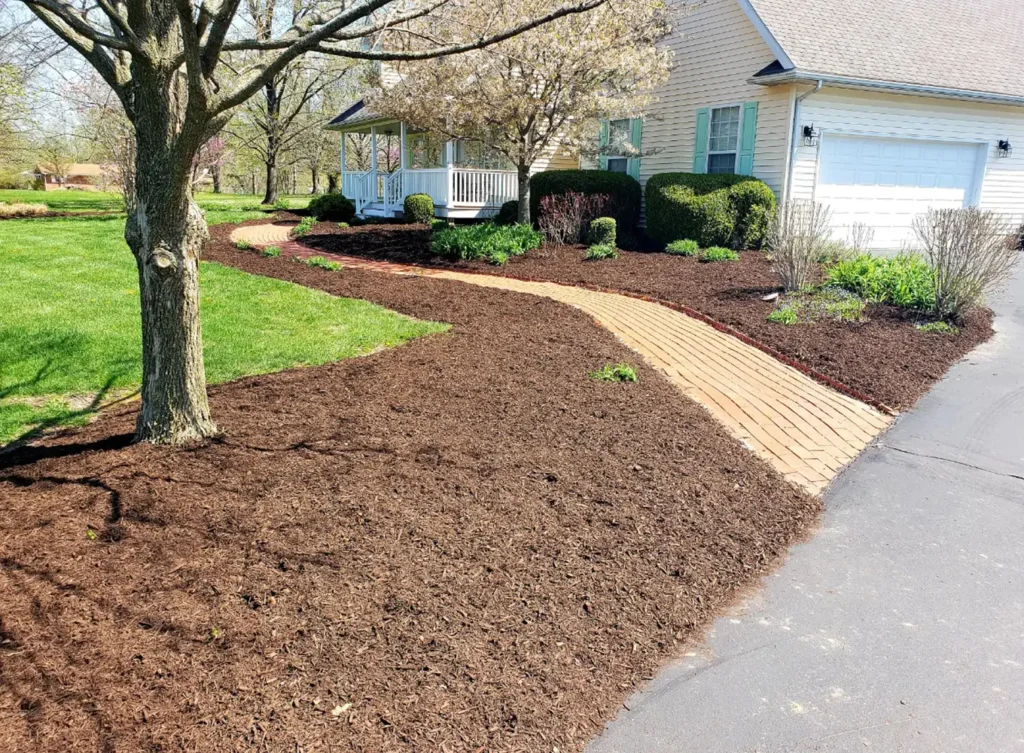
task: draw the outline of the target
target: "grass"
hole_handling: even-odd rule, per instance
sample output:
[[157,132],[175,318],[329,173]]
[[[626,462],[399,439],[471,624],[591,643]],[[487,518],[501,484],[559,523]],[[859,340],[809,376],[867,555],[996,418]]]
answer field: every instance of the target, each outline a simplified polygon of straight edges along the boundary
[[[63,191],[0,190],[0,202],[11,203],[42,203],[47,205],[51,212],[90,212],[105,211],[120,212],[125,208],[120,193],[67,190]],[[253,211],[259,209],[262,197],[253,195],[198,193],[196,199],[201,208],[209,212]],[[309,196],[285,196],[281,202],[288,208],[294,209],[307,207]]]
[[[141,382],[138,284],[134,261],[123,239],[123,216],[4,221],[0,244],[5,279],[0,291],[0,405],[0,445],[38,427],[79,422],[95,409],[97,396],[114,397],[132,393]],[[202,262],[200,268],[204,352],[209,382],[214,383],[301,366],[312,366],[360,355],[445,329],[445,325],[416,321],[363,301],[340,298],[272,278],[259,277],[213,263]]]

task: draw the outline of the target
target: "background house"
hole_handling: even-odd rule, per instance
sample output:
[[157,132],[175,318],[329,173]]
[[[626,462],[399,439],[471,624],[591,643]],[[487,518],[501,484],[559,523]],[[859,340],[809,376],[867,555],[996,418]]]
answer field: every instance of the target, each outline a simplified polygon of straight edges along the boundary
[[87,190],[109,190],[115,178],[115,172],[99,164],[83,163],[71,163],[64,165],[55,165],[40,163],[35,166],[33,173],[36,184],[38,188],[45,191],[70,189]]
[[932,207],[980,206],[1017,218],[1024,216],[1024,57],[1018,55],[1020,29],[1024,28],[1024,4],[1016,0],[900,0],[819,0],[807,4],[785,0],[705,0],[682,18],[670,42],[676,54],[676,67],[644,122],[620,121],[607,124],[601,138],[609,146],[626,140],[649,155],[637,160],[626,154],[602,158],[601,167],[635,174],[643,184],[652,175],[665,172],[718,172],[748,174],[764,180],[780,198],[814,199],[831,205],[837,237],[843,237],[854,223],[865,223],[875,229],[874,246],[895,249],[910,238],[912,218]]

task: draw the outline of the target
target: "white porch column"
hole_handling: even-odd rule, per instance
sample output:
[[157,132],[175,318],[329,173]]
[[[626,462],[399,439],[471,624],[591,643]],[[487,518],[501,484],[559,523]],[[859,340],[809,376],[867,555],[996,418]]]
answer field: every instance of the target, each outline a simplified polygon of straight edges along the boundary
[[407,127],[405,122],[400,122],[400,169],[405,170],[407,166],[406,149]]
[[454,169],[455,147],[455,142],[450,140],[445,143],[445,159],[447,175],[447,185],[446,206],[450,208],[455,205],[455,173]]
[[371,162],[372,184],[372,191],[373,201],[376,201],[379,196],[379,184],[377,175],[378,169],[377,138],[377,130],[376,126],[371,126]]
[[340,154],[340,177],[339,192],[344,194],[344,179],[346,171],[347,162],[346,155],[346,150],[347,134],[343,132],[341,133]]

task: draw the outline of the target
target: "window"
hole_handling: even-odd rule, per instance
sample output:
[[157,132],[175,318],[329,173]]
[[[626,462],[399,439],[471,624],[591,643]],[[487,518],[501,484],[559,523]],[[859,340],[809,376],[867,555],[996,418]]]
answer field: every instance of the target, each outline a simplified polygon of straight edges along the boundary
[[628,172],[628,157],[615,155],[627,155],[631,148],[631,123],[629,119],[611,120],[609,126],[607,169],[612,172],[624,173]]
[[736,172],[740,131],[741,106],[714,108],[711,111],[709,135],[707,172],[714,174],[732,174]]
[[455,145],[454,163],[457,167],[487,170],[511,170],[515,168],[505,155],[479,141],[458,140]]

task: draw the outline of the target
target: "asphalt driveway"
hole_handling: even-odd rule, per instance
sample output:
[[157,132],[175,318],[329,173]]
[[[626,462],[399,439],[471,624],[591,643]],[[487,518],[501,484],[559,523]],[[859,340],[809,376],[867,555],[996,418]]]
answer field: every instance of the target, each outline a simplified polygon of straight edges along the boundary
[[588,749],[588,753],[760,753],[873,750],[887,752],[1024,751],[1024,270],[995,304],[997,335],[962,362],[876,445],[868,449],[827,493],[822,531],[795,550],[782,568],[732,616],[718,620],[704,644],[661,673]]

